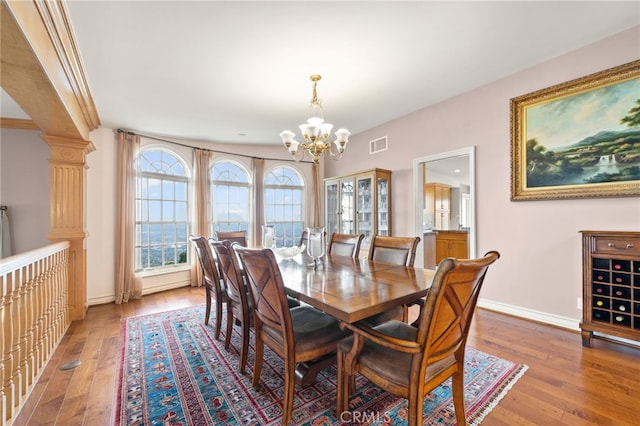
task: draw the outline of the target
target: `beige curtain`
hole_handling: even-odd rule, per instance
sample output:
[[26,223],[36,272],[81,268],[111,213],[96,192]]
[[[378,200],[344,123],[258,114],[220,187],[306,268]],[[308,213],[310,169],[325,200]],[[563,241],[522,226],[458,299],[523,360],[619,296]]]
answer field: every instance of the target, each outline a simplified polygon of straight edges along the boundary
[[[209,171],[213,155],[211,151],[199,149],[194,149],[194,188],[195,198],[194,202],[195,214],[195,221],[193,227],[193,234],[199,236],[211,237],[211,225],[210,221],[211,213],[211,201],[209,181]],[[191,262],[191,286],[201,286],[203,282],[202,270],[196,254],[195,249],[191,246],[191,259],[197,260]]]
[[262,230],[262,226],[264,223],[265,218],[264,207],[264,202],[263,198],[264,194],[264,179],[265,159],[252,158],[252,174],[254,182],[253,189],[253,203],[255,211],[255,219],[253,229],[252,241],[253,245],[257,247],[261,245]]
[[312,186],[312,203],[311,207],[313,210],[312,222],[312,226],[315,227],[320,226],[321,222],[320,216],[321,212],[321,196],[322,190],[321,186],[322,184],[320,176],[320,165],[313,163],[312,166],[312,179],[313,177]]
[[139,151],[140,143],[140,136],[118,131],[117,164],[117,189],[118,193],[117,202],[116,244],[115,263],[116,270],[115,283],[115,304],[125,303],[132,299],[140,299],[142,292],[142,279],[135,271],[135,256],[134,252],[135,238],[135,198],[136,184],[135,161]]

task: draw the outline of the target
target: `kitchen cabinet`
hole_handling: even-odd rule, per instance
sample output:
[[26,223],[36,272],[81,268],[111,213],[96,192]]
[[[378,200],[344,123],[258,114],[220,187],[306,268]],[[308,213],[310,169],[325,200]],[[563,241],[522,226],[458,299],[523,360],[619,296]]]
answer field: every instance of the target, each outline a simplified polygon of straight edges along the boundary
[[325,179],[325,222],[328,238],[334,232],[346,234],[365,234],[361,247],[361,256],[367,253],[373,235],[391,236],[391,171],[378,168],[357,173]]
[[436,266],[443,258],[450,257],[461,259],[468,259],[468,231],[437,231],[436,240],[436,261],[435,259]]
[[429,183],[424,185],[425,212],[432,221],[431,228],[437,230],[444,229],[448,229],[450,226],[451,190],[451,186],[440,183]]

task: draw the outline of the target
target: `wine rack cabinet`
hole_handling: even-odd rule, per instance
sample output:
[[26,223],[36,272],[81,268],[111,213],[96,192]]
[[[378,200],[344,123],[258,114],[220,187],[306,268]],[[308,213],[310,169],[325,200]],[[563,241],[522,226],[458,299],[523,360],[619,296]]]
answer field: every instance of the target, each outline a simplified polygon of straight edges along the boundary
[[583,317],[580,327],[582,331],[582,345],[588,348],[591,344],[591,340],[599,334],[628,339],[640,342],[640,232],[581,231],[582,235],[583,267]]

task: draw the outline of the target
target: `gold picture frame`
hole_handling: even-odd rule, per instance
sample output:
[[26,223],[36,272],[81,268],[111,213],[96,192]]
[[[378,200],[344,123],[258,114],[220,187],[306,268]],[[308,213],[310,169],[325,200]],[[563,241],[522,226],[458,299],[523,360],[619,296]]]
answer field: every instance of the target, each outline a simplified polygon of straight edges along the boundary
[[632,62],[511,99],[511,201],[605,197],[627,197],[640,195],[640,60]]

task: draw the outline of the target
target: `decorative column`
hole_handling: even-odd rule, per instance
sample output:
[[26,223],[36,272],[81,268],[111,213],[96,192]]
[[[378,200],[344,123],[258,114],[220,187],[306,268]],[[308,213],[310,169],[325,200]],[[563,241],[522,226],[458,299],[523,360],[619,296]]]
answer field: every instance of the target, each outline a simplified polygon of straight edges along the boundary
[[70,249],[68,265],[68,286],[66,293],[70,321],[83,319],[86,313],[87,305],[86,260],[85,240],[88,235],[86,231],[86,155],[94,151],[95,147],[91,141],[54,136],[45,135],[41,136],[50,147],[50,198],[51,202],[50,215],[50,232],[47,237],[51,242],[70,241]]

